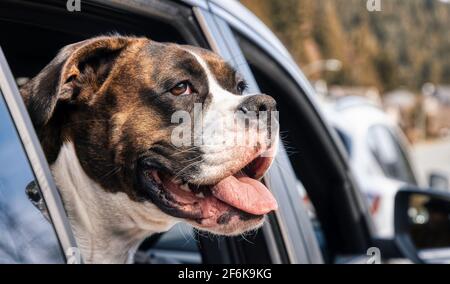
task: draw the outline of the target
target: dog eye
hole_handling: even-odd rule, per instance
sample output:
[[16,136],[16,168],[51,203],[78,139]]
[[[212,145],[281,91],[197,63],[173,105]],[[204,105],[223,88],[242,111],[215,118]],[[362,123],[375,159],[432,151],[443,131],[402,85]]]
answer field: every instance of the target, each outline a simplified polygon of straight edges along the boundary
[[171,89],[170,90],[171,94],[177,96],[184,95],[188,95],[192,94],[192,88],[190,83],[185,81],[185,82],[178,83],[176,86]]
[[238,93],[242,95],[247,89],[248,87],[247,83],[244,81],[240,81],[237,85],[237,89]]

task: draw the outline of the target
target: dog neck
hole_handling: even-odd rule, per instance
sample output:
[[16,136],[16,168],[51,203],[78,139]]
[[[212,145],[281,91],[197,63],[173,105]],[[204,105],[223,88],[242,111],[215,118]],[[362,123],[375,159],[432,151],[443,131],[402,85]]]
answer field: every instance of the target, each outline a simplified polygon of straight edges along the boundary
[[55,163],[51,165],[51,170],[60,193],[70,222],[84,261],[88,263],[124,263],[132,261],[134,253],[142,240],[154,233],[166,231],[176,223],[175,219],[163,213],[152,204],[148,202],[134,202],[124,193],[109,193],[97,183],[90,179],[84,171],[78,159],[73,142],[65,142],[62,147]]

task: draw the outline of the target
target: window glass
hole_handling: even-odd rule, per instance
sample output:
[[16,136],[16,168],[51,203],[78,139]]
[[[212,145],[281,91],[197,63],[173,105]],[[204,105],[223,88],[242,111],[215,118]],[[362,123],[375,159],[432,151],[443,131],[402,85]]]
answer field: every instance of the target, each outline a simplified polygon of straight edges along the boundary
[[[12,120],[10,116],[1,92],[0,93],[0,230],[1,234],[0,243],[0,263],[63,263],[64,259],[54,230],[51,223],[45,218],[43,214],[31,201],[31,193],[27,194],[27,186],[30,188],[34,183],[34,178],[33,173]],[[36,186],[33,187],[37,190]]]
[[374,126],[369,129],[368,136],[368,140],[369,146],[376,160],[382,169],[385,175],[408,183],[415,184],[414,175],[411,169],[411,167],[401,146],[395,137],[388,128],[381,126]]
[[320,220],[318,218],[316,209],[310,199],[302,183],[297,178],[297,189],[299,192],[303,203],[307,211],[308,215],[313,227],[315,236],[323,255],[326,256],[327,254],[327,245],[326,240]]
[[348,135],[342,130],[336,127],[334,128],[340,139],[341,140],[348,155],[351,156],[352,154],[352,141],[349,135]]

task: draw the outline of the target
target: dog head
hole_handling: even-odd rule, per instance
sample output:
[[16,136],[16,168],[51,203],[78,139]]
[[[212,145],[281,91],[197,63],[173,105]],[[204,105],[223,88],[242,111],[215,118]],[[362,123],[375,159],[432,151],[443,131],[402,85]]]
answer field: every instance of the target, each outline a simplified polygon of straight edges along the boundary
[[[76,155],[84,172],[104,190],[111,193],[124,192],[131,201],[140,204],[150,202],[170,218],[183,220],[200,229],[223,235],[234,235],[260,226],[266,213],[276,209],[277,204],[270,192],[259,180],[270,166],[276,146],[277,126],[271,114],[276,108],[274,99],[265,95],[241,96],[246,85],[234,69],[214,53],[199,48],[154,42],[144,38],[109,36],[95,38],[67,46],[61,50],[55,59],[24,87],[21,91],[50,165],[56,160],[65,140],[73,143]],[[243,128],[237,128],[236,123],[226,124],[237,120],[245,122]],[[237,137],[244,132],[245,143],[237,143]],[[268,113],[265,123],[261,124],[263,113]],[[236,118],[235,113],[244,114],[243,118]]]

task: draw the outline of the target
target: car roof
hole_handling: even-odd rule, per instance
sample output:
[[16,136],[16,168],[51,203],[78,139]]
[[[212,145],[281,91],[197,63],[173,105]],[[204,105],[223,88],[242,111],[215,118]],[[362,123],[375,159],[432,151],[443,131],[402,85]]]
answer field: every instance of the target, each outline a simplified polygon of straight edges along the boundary
[[220,7],[226,11],[242,24],[250,28],[263,39],[274,47],[277,51],[285,56],[290,58],[291,56],[285,47],[281,42],[274,34],[261,20],[242,4],[235,0],[224,1],[216,0],[208,0],[211,2]]
[[357,96],[347,96],[345,97],[339,98],[335,100],[335,107],[336,111],[344,111],[348,109],[365,107],[377,109],[377,110],[382,111],[382,109],[381,105],[365,97]]
[[390,127],[395,127],[395,123],[389,115],[385,113],[381,107],[367,99],[358,97],[344,97],[335,101],[326,100],[322,102],[325,115],[328,120],[333,126],[338,128],[342,131],[344,131],[348,134],[362,131],[374,125],[384,125]]
[[253,37],[257,37],[261,40],[265,41],[265,43],[270,44],[273,49],[287,58],[292,59],[290,54],[281,42],[267,26],[254,14],[237,0],[178,0],[190,5],[200,7],[211,10],[217,15],[221,17],[225,20],[232,26],[238,30],[248,35],[251,33]]

